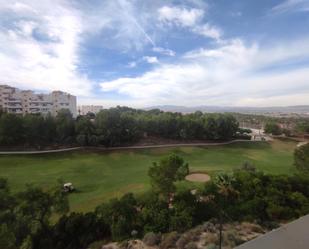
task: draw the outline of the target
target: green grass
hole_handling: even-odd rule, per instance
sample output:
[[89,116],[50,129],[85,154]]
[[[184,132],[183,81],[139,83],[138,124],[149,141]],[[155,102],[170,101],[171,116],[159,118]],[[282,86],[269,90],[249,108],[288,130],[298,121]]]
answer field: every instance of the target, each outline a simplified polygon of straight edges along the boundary
[[191,147],[133,150],[93,153],[95,152],[75,152],[44,155],[0,156],[0,177],[8,178],[12,191],[19,191],[23,189],[25,185],[29,183],[47,188],[54,185],[60,177],[66,182],[72,182],[78,191],[70,195],[70,201],[71,209],[75,211],[89,211],[104,201],[113,197],[119,196],[126,192],[133,192],[140,193],[149,188],[149,179],[147,175],[147,171],[152,162],[157,161],[162,157],[170,153],[176,153],[183,157],[189,163],[191,171],[200,171],[207,172],[211,175],[219,171],[228,171],[240,167],[244,161],[250,161],[259,169],[272,174],[292,174],[296,171],[293,166],[293,153],[296,143],[291,141],[281,141],[277,140],[269,144],[264,142],[251,144],[252,143],[239,143],[225,146]]

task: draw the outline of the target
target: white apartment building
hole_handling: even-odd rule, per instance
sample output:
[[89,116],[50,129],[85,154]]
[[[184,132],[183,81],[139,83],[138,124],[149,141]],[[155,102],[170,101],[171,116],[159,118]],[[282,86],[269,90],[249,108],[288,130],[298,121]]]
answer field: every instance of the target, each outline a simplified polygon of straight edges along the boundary
[[77,114],[76,105],[76,97],[67,93],[59,91],[54,91],[48,94],[38,94],[30,90],[22,90],[6,85],[0,85],[0,108],[1,108],[9,113],[23,114],[24,115],[28,113],[37,113],[46,114],[50,113],[55,117],[60,109],[69,109],[74,118]]
[[90,112],[91,113],[97,114],[99,112],[103,109],[103,106],[99,105],[82,105],[78,107],[78,111],[80,115],[85,115]]

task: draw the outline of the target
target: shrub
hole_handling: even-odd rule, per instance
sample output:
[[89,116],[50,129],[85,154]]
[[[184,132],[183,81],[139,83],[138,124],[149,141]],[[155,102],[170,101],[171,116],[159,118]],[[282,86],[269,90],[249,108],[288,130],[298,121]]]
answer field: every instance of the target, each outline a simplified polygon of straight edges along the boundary
[[297,169],[301,170],[305,170],[309,171],[309,143],[306,144],[295,149],[294,156],[294,163]]

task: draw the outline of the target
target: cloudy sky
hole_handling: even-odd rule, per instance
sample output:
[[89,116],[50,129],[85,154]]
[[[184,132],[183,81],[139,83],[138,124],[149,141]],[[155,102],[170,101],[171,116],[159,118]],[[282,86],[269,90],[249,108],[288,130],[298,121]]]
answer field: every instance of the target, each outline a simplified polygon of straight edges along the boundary
[[0,0],[0,84],[7,84],[24,89],[33,89],[39,92],[54,90],[62,90],[77,95],[79,104],[101,104],[105,106],[124,105],[139,107],[170,104],[174,105],[273,106],[309,104],[309,0],[185,0],[181,1],[161,0]]

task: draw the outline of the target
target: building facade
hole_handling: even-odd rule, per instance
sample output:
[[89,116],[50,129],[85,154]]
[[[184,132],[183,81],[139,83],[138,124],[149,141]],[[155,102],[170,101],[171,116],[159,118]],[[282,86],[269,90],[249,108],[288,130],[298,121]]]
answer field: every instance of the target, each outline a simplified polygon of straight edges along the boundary
[[102,110],[103,108],[103,106],[99,105],[83,105],[78,107],[78,113],[81,115],[86,115],[88,113],[92,113],[96,114]]
[[54,91],[48,94],[38,94],[30,90],[22,90],[6,85],[0,85],[0,108],[9,113],[23,114],[24,115],[30,113],[34,114],[39,113],[45,115],[49,113],[54,116],[62,109],[68,109],[72,114],[75,118],[77,114],[76,101],[76,97],[70,94],[64,92],[58,91]]

